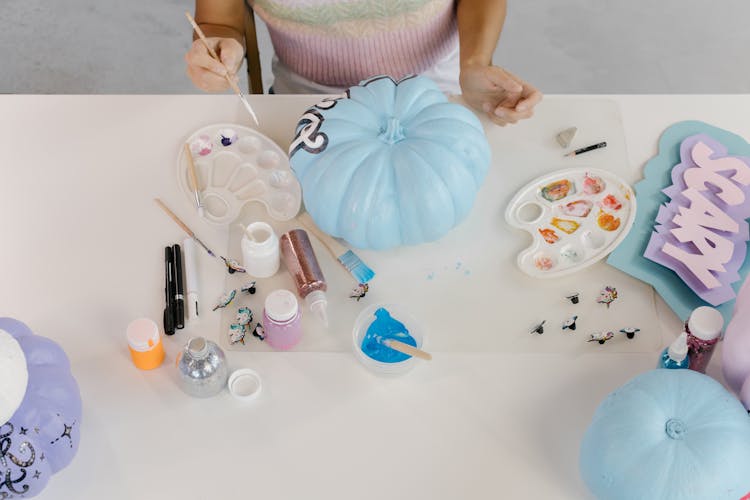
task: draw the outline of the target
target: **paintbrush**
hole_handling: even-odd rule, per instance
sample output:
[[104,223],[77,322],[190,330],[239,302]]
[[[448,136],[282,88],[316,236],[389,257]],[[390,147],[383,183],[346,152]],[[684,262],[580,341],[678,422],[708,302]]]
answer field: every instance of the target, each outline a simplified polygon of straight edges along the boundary
[[247,100],[244,94],[239,87],[234,81],[230,75],[229,69],[221,63],[221,59],[209,43],[204,34],[190,13],[186,12],[186,17],[205,46],[212,58],[219,62],[224,66],[225,72],[224,76],[232,89],[238,96],[244,106],[250,114],[257,125],[259,125],[258,119],[254,111]]
[[356,280],[359,283],[367,283],[375,276],[375,272],[366,265],[354,252],[343,245],[330,236],[322,232],[316,225],[308,213],[303,213],[298,216],[298,221],[317,237],[329,251]]
[[193,190],[199,216],[204,217],[204,209],[200,195],[195,165],[190,146],[186,143],[184,146],[185,153],[188,161],[188,171],[191,187]]
[[153,199],[175,223],[179,226],[192,238],[211,256],[215,258],[217,256],[199,239],[198,239],[191,229],[179,219],[180,218],[166,206],[159,198]]

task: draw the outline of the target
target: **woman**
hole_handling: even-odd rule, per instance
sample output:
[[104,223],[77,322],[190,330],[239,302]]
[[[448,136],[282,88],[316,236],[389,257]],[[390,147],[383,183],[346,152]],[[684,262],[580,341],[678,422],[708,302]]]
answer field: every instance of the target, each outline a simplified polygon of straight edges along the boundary
[[[492,56],[498,41],[506,13],[506,0],[251,0],[252,8],[268,26],[275,52],[273,64],[274,81],[273,90],[277,93],[316,93],[335,94],[372,76],[386,74],[398,79],[415,72],[431,77],[446,93],[461,93],[468,104],[484,113],[497,124],[504,125],[532,116],[534,107],[543,95],[531,85],[505,70],[492,64]],[[246,6],[243,0],[196,0],[196,20],[234,79],[244,57],[244,17]],[[195,41],[186,55],[189,76],[197,87],[207,91],[222,91],[228,87],[224,66],[212,59],[201,41]]]

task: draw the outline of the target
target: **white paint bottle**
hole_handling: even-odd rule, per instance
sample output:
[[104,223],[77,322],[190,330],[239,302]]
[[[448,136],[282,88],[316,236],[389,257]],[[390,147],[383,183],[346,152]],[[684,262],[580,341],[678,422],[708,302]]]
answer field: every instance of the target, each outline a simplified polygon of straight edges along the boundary
[[241,241],[241,247],[243,258],[243,264],[248,274],[258,278],[267,278],[276,274],[280,265],[280,259],[279,240],[272,227],[268,224],[264,222],[255,222],[248,225],[245,229],[243,237]]

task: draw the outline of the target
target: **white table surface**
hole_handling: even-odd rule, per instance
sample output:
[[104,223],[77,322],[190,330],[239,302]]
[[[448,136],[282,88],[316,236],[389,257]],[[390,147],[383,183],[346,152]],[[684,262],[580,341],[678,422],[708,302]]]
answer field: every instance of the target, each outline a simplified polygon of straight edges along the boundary
[[[582,498],[588,495],[578,473],[578,445],[597,405],[611,391],[656,364],[657,352],[620,354],[602,352],[574,357],[559,354],[436,352],[432,363],[396,380],[370,375],[349,353],[227,353],[231,367],[250,366],[264,377],[262,397],[249,405],[234,401],[228,393],[206,400],[189,398],[175,386],[174,357],[189,335],[215,336],[220,317],[211,314],[166,342],[167,360],[159,369],[143,373],[131,365],[123,334],[128,321],[140,316],[162,317],[163,263],[160,248],[184,238],[179,229],[155,208],[151,198],[160,196],[191,224],[197,224],[173,182],[175,149],[165,146],[162,130],[194,130],[207,123],[248,121],[232,96],[8,96],[0,96],[0,315],[22,319],[37,333],[59,341],[70,358],[84,401],[81,446],[73,464],[53,478],[39,499],[253,498],[276,499],[315,498],[335,499]],[[608,96],[620,103],[630,163],[637,170],[655,153],[659,133],[678,120],[699,119],[750,138],[750,96]],[[317,99],[312,96],[252,96],[265,133],[284,147],[289,143],[298,115]],[[657,297],[665,342],[676,334],[680,323]],[[220,250],[228,238],[220,228],[202,225],[200,237]],[[222,275],[202,274],[202,289],[221,290]],[[720,379],[720,351],[715,356],[708,373]],[[547,96],[548,102],[583,96]],[[598,98],[591,96],[583,106],[595,106]]]

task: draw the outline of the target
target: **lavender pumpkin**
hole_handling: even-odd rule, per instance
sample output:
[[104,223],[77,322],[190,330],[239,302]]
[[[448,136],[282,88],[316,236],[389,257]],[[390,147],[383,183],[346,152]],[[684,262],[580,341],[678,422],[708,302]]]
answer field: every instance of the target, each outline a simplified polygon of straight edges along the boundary
[[732,318],[726,329],[722,350],[722,367],[724,378],[731,389],[738,394],[745,408],[750,410],[750,279],[746,279],[736,298]]
[[[10,341],[0,344],[11,350],[18,344],[25,358],[28,379],[23,398],[8,422],[0,419],[0,499],[23,495],[26,499],[35,496],[45,488],[52,475],[68,465],[76,454],[80,438],[81,402],[78,386],[70,371],[70,364],[63,350],[52,340],[35,335],[24,323],[11,318],[0,318],[0,336],[7,340],[9,335],[15,342]],[[0,403],[5,399],[0,393]]]

